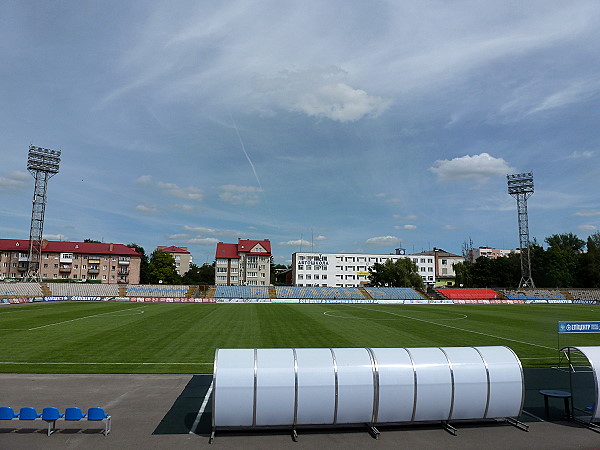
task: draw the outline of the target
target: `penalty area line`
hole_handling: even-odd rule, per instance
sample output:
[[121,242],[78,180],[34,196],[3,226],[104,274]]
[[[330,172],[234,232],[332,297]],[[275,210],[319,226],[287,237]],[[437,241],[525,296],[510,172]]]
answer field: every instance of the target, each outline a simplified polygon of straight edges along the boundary
[[380,312],[417,321],[423,322],[439,326],[457,330],[485,336],[509,341],[542,348],[551,350],[556,351],[556,348],[528,342],[495,335],[477,331],[473,330],[470,330],[446,324],[437,323],[433,321],[407,316],[387,311],[370,308],[366,308],[357,306],[353,306],[356,308]]
[[[138,307],[136,308],[126,308],[115,311],[113,311],[86,316],[68,320],[55,323],[48,324],[36,327],[30,328],[26,331],[30,331],[47,327],[59,325],[80,320],[95,317],[106,315],[113,314],[126,311],[138,310],[143,307]],[[142,312],[143,314],[143,309]]]

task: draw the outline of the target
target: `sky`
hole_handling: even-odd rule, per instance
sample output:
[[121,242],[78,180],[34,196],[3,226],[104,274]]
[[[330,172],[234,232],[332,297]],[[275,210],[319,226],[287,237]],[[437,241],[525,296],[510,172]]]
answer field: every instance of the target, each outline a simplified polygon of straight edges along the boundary
[[583,239],[600,230],[600,5],[597,0],[554,1],[439,0],[219,1],[41,1],[3,0],[0,23],[0,238],[29,239],[34,178],[26,169],[29,145],[61,151],[60,172],[49,180],[43,237],[54,240],[136,243],[150,253],[159,245],[188,246],[196,264],[214,261],[216,242],[235,242],[239,239],[270,239],[275,263],[288,264],[294,251],[392,253],[400,247],[411,253],[438,248],[460,254],[465,243],[509,249],[519,247],[516,201],[508,194],[506,174],[533,172],[535,192],[528,200],[530,238],[540,242],[555,233],[574,233]]

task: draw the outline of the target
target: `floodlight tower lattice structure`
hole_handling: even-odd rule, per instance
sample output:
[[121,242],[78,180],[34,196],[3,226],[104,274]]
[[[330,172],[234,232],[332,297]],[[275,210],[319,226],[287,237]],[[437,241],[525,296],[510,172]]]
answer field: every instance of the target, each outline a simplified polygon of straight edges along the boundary
[[519,232],[520,250],[521,277],[519,285],[520,288],[535,287],[531,274],[530,245],[528,223],[527,200],[534,192],[533,174],[529,172],[525,173],[507,175],[508,193],[516,199],[517,203]]
[[26,279],[30,281],[41,281],[40,270],[41,257],[45,210],[47,199],[47,188],[48,180],[59,172],[59,165],[61,152],[38,147],[31,145],[29,148],[27,168],[35,180],[29,242],[28,268]]

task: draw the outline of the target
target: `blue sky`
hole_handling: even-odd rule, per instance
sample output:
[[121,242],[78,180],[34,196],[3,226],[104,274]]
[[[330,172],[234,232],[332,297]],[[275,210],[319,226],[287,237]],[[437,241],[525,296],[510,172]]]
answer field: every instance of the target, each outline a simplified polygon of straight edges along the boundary
[[287,263],[295,251],[391,253],[398,246],[413,252],[439,247],[458,254],[469,237],[475,246],[518,248],[516,201],[507,194],[506,174],[533,171],[536,192],[528,201],[530,236],[541,241],[550,234],[572,232],[584,239],[600,229],[600,2],[590,1],[316,1],[3,1],[0,17],[0,238],[28,238],[34,180],[25,168],[29,144],[62,151],[61,172],[49,181],[44,237],[77,241],[89,238],[118,243],[139,243],[150,253],[157,245],[189,246],[196,263],[212,262],[217,241],[236,242],[238,238],[271,240],[276,263]]

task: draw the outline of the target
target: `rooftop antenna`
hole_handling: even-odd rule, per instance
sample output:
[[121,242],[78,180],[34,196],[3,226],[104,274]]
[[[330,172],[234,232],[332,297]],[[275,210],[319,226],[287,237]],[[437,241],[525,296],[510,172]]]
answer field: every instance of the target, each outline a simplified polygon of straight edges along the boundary
[[531,273],[530,246],[528,224],[527,199],[534,193],[533,174],[530,172],[518,174],[507,175],[508,193],[516,199],[517,203],[520,249],[521,277],[519,288],[535,288]]
[[41,278],[39,271],[41,259],[42,244],[45,210],[47,199],[47,184],[49,179],[59,172],[59,165],[61,152],[37,147],[30,145],[28,156],[27,168],[35,180],[29,242],[28,270],[25,278],[29,281],[40,282]]

